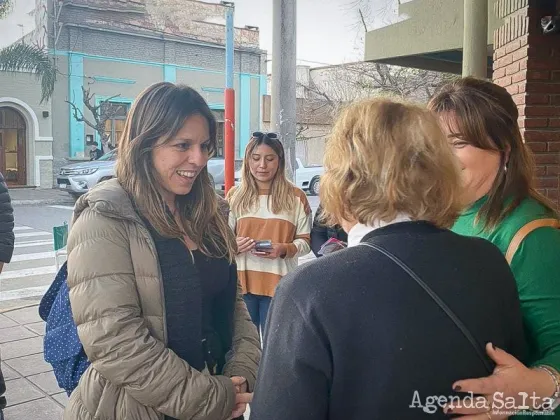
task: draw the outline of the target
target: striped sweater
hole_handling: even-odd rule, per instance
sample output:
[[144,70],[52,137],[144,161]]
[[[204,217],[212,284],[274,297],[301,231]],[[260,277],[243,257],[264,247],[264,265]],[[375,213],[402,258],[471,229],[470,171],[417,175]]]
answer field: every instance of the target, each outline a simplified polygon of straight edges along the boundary
[[[242,214],[236,214],[232,208],[229,215],[229,224],[238,237],[248,237],[256,240],[270,240],[274,243],[281,243],[287,246],[287,254],[285,258],[267,259],[255,256],[248,252],[236,255],[238,274],[244,293],[248,293],[272,297],[278,283],[282,277],[297,267],[298,263],[298,257],[306,255],[310,252],[311,209],[304,191],[294,186],[295,204],[293,210],[284,214],[274,214],[267,206],[269,191],[265,190],[259,191],[259,206],[248,213]],[[235,191],[233,188],[228,195],[230,198]]]

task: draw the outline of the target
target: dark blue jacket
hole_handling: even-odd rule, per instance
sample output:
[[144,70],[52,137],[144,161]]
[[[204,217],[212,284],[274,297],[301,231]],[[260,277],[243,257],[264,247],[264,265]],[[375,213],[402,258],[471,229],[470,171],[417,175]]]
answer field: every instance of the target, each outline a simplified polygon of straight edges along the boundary
[[0,262],[5,263],[10,263],[14,249],[14,243],[15,239],[13,230],[14,228],[14,221],[13,210],[9,193],[3,176],[0,172]]
[[[3,176],[0,172],[0,263],[10,263],[14,249],[14,243],[15,239],[13,231],[14,227],[14,223],[13,210],[9,193]],[[0,369],[0,411],[6,406],[6,400],[4,396],[1,396],[6,390],[4,378]]]

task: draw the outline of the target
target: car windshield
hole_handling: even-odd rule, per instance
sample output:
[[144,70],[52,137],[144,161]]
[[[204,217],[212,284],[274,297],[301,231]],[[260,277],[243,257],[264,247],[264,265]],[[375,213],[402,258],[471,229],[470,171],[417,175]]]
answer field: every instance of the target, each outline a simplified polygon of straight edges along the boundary
[[117,156],[116,155],[116,149],[105,154],[98,159],[96,160],[100,161],[104,161],[115,160]]

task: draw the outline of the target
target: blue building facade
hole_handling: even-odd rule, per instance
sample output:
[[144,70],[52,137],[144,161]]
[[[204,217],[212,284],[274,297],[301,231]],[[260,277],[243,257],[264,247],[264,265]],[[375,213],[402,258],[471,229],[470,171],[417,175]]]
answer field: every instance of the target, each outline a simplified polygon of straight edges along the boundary
[[[123,130],[127,111],[137,95],[149,85],[161,81],[186,84],[198,90],[205,98],[217,117],[219,141],[223,139],[225,64],[225,26],[197,20],[187,26],[196,33],[189,33],[177,24],[161,30],[156,26],[144,1],[126,2],[115,0],[74,0],[61,6],[56,0],[49,0],[50,16],[59,16],[55,26],[60,28],[58,34],[49,35],[49,51],[55,60],[60,74],[52,101],[53,171],[56,177],[59,168],[70,160],[83,160],[88,154],[88,142],[95,140],[100,143],[99,133],[82,119],[93,121],[90,107],[99,107],[98,112],[105,112],[111,106],[111,118],[104,124],[112,145],[116,145]],[[241,159],[252,132],[261,128],[262,99],[266,93],[266,52],[259,49],[258,43],[259,33],[255,28],[235,28],[234,85],[236,92],[236,157]],[[224,16],[223,6],[188,0],[182,3],[182,7],[193,10],[185,15],[199,18]],[[111,8],[107,11],[107,3],[111,3]]]

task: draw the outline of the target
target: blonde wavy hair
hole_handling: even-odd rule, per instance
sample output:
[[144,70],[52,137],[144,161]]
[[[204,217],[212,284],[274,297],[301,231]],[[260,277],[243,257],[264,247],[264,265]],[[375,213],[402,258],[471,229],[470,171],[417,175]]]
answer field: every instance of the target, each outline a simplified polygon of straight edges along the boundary
[[270,193],[268,197],[268,208],[272,213],[277,214],[291,211],[295,206],[294,185],[286,178],[285,171],[285,155],[283,146],[279,139],[264,136],[252,137],[246,148],[243,163],[241,185],[237,188],[231,190],[228,199],[232,211],[236,214],[245,214],[253,210],[258,206],[259,194],[259,188],[257,183],[250,170],[250,160],[254,151],[258,146],[263,145],[269,146],[277,155],[279,160],[279,164],[277,172],[272,182]]
[[375,221],[391,221],[400,213],[405,213],[415,220],[424,220],[443,228],[452,226],[462,207],[460,200],[461,186],[457,162],[438,123],[436,117],[425,108],[391,99],[372,99],[351,105],[340,114],[328,141],[324,160],[325,172],[321,180],[320,196],[324,211],[324,221],[332,226],[343,220],[371,225]]
[[218,199],[213,187],[206,166],[198,175],[189,194],[175,198],[180,220],[179,224],[168,210],[161,193],[161,189],[152,160],[152,152],[161,138],[165,139],[164,144],[173,139],[189,117],[199,114],[208,121],[210,136],[209,153],[212,157],[217,148],[216,127],[215,118],[204,99],[192,88],[165,82],[152,85],[141,92],[135,101],[128,115],[122,136],[118,145],[118,158],[116,166],[116,178],[128,193],[141,213],[161,236],[182,239],[186,233],[198,246],[204,254],[218,258],[227,258],[232,263],[237,249],[234,235],[227,223],[226,216],[219,210]]

